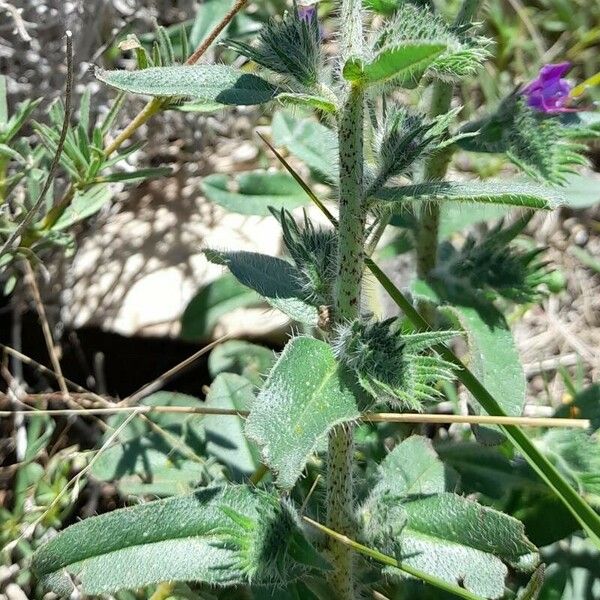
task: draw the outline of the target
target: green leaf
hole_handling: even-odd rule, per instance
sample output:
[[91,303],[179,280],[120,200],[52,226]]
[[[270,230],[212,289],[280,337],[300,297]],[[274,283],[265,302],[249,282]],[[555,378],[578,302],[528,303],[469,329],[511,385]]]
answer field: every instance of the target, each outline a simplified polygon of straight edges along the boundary
[[329,345],[313,338],[298,337],[291,340],[286,346],[259,394],[246,424],[246,434],[260,445],[264,462],[275,471],[277,484],[284,489],[291,489],[302,472],[309,457],[319,442],[335,425],[358,418],[359,414],[354,392],[346,374],[337,362]]
[[393,188],[384,188],[377,193],[377,199],[384,201],[383,207],[387,208],[386,203],[403,203],[428,201],[466,203],[480,203],[550,210],[565,202],[565,197],[560,190],[550,188],[531,183],[498,181],[468,181],[466,182],[429,182]]
[[275,362],[275,354],[271,349],[241,340],[229,340],[217,346],[209,355],[208,366],[210,374],[214,378],[220,373],[235,373],[242,376],[251,381],[258,387],[262,384],[263,379]]
[[371,493],[377,495],[385,490],[395,496],[424,496],[443,492],[453,488],[457,482],[457,476],[452,470],[447,468],[439,458],[430,441],[422,436],[414,435],[407,438],[398,445],[386,457],[379,467],[380,481]]
[[153,178],[161,178],[171,175],[173,172],[170,167],[160,167],[158,168],[153,168],[141,169],[129,172],[119,172],[102,175],[98,177],[99,182],[106,183],[110,183],[126,181],[141,181]]
[[[516,449],[520,451],[529,464],[586,531],[596,546],[600,548],[600,517],[579,495],[576,491],[554,466],[535,446],[525,433],[518,426],[504,426],[500,428]],[[498,401],[456,355],[443,344],[434,348],[443,359],[457,366],[456,376],[472,394],[481,406],[491,415],[500,416],[506,415]],[[375,277],[388,293],[392,299],[406,315],[411,327],[419,331],[427,331],[431,328],[404,295],[372,260],[366,259],[366,264]]]
[[241,251],[235,252],[226,252],[206,249],[205,253],[209,261],[227,266],[240,283],[254,290],[266,299],[271,306],[280,310],[296,321],[316,326],[318,322],[318,309],[303,300],[302,292],[299,286],[299,278],[295,267],[284,260],[261,254]]
[[576,174],[567,176],[565,184],[561,191],[567,206],[576,209],[581,209],[590,207],[600,203],[600,178],[589,175],[580,175]]
[[142,504],[84,520],[66,529],[37,551],[33,560],[33,568],[42,584],[59,595],[68,596],[73,590],[73,576],[78,578],[86,595],[113,594],[122,589],[134,589],[164,581],[199,581],[212,585],[283,583],[295,579],[314,566],[324,566],[323,561],[302,534],[295,516],[287,506],[265,492],[242,486],[205,488],[190,495]]
[[311,169],[322,175],[330,183],[337,184],[339,173],[338,144],[336,137],[333,131],[312,119],[297,119],[288,113],[279,111],[274,115],[271,126],[274,141],[276,145],[285,147],[294,155],[300,159]]
[[181,338],[188,340],[199,340],[210,336],[215,326],[223,316],[238,308],[258,305],[262,303],[262,299],[257,293],[238,282],[232,275],[226,274],[203,287],[190,301],[186,307],[181,319]]
[[[518,416],[522,414],[526,396],[526,380],[518,352],[511,331],[502,314],[491,305],[485,315],[482,308],[476,309],[464,306],[456,306],[443,309],[455,316],[467,334],[471,369],[486,388],[498,401],[506,415]],[[491,433],[495,430],[487,427],[475,427],[474,431],[484,440],[492,441],[498,436]]]
[[353,82],[359,82],[368,85],[394,78],[418,79],[426,69],[441,54],[446,50],[446,45],[435,43],[406,43],[380,51],[371,62],[365,63],[359,59],[351,59],[344,65],[343,75],[346,80]]
[[532,571],[539,561],[536,549],[525,536],[523,525],[513,518],[451,493],[443,493],[405,502],[403,506],[407,520],[399,540],[402,562],[452,583],[459,583],[468,590],[486,598],[501,598],[504,594],[506,578],[508,574],[507,565],[521,571]]
[[[202,419],[196,416],[181,414],[164,414],[152,413],[147,415],[148,420],[136,419],[130,422],[119,436],[118,442],[104,450],[92,466],[92,474],[98,479],[104,481],[114,481],[122,495],[142,496],[151,494],[157,496],[169,496],[190,491],[200,484],[209,480],[211,475],[204,459],[200,458],[205,452],[205,437]],[[169,406],[200,407],[203,403],[191,396],[168,392],[158,392],[142,400],[142,404],[148,406]],[[126,419],[122,414],[111,418],[108,423],[111,427],[103,441]]]
[[215,102],[225,105],[250,105],[261,104],[274,99],[278,92],[277,88],[265,80],[255,75],[246,73],[226,65],[186,65],[182,66],[157,67],[136,71],[115,70],[111,71],[96,69],[96,78],[113,87],[132,93],[160,97],[187,97],[206,102]]
[[92,186],[82,191],[78,189],[71,203],[56,222],[52,229],[60,231],[70,228],[71,226],[92,216],[101,210],[103,206],[111,200],[113,195],[108,184],[101,184]]
[[288,173],[263,171],[251,171],[237,175],[232,180],[225,175],[217,174],[210,175],[202,180],[201,187],[207,198],[231,212],[250,215],[270,216],[269,206],[279,210],[283,208],[290,210],[308,204],[310,200],[296,181]]
[[600,441],[597,435],[588,435],[585,431],[557,430],[549,430],[543,437],[536,441],[539,447],[574,486],[582,497],[594,506],[600,507]]
[[[228,467],[234,481],[239,481],[253,473],[260,464],[260,457],[257,449],[244,435],[242,418],[234,416],[207,415],[204,419],[204,427],[206,434],[206,452],[216,458],[222,464]],[[211,385],[206,400],[207,406],[242,411],[250,410],[255,399],[252,383],[243,377],[230,373],[220,373]]]
[[322,96],[299,93],[279,93],[277,100],[285,105],[300,106],[333,114],[337,112],[338,108],[336,104],[331,100]]
[[428,440],[418,435],[406,439],[393,450],[383,462],[379,471],[379,479],[362,510],[366,534],[379,545],[392,545],[401,563],[453,584],[457,583],[472,592],[486,598],[499,598],[503,595],[508,565],[519,570],[532,571],[538,561],[536,549],[525,537],[523,525],[513,518],[446,491],[456,486],[456,474],[445,468]]

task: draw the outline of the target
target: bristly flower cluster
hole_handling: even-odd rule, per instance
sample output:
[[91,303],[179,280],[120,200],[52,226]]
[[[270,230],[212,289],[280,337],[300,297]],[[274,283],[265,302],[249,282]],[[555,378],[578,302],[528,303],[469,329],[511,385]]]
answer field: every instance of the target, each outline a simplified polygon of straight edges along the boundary
[[431,12],[427,7],[419,7],[406,1],[395,13],[393,18],[387,21],[382,30],[377,34],[373,48],[378,51],[384,49],[390,49],[413,43],[439,43],[445,45],[446,49],[433,63],[428,66],[427,70],[439,79],[452,81],[473,75],[489,54],[487,48],[489,41],[485,38],[476,36],[470,31],[470,27],[457,28],[449,25],[440,17]]
[[355,373],[360,384],[375,400],[377,404],[384,403],[403,410],[421,410],[423,401],[433,400],[439,393],[434,384],[441,380],[450,381],[453,377],[453,366],[436,355],[423,353],[435,345],[449,340],[458,334],[452,331],[407,334],[401,333],[399,320],[392,318],[387,320],[370,322],[359,320],[338,326],[336,330],[333,345],[335,355]]
[[542,286],[551,282],[554,273],[548,270],[548,263],[539,259],[544,248],[524,250],[509,242],[515,237],[517,228],[503,228],[502,221],[480,241],[471,235],[467,237],[460,251],[451,253],[447,260],[440,266],[439,271],[448,286],[459,281],[467,285],[459,287],[464,291],[468,289],[477,292],[483,292],[490,301],[500,297],[519,303],[538,301],[543,294]]
[[305,212],[302,228],[298,225],[291,213],[283,209],[279,212],[272,209],[272,213],[280,222],[283,232],[283,241],[298,270],[299,285],[305,299],[313,305],[318,306],[330,306],[333,302],[332,294],[336,271],[337,237],[334,230],[315,227]]
[[256,46],[239,41],[231,40],[226,41],[227,46],[260,65],[287,78],[305,88],[313,88],[318,84],[322,63],[321,35],[316,12],[300,13],[295,1],[293,9],[285,13],[281,20],[273,20],[262,29]]
[[305,538],[296,511],[286,500],[280,500],[260,490],[253,491],[262,497],[264,504],[257,505],[258,511],[254,519],[224,506],[220,508],[231,520],[232,526],[219,532],[226,535],[227,543],[239,551],[240,567],[250,582],[259,585],[270,585],[279,586],[294,580],[311,571],[327,569],[327,564]]

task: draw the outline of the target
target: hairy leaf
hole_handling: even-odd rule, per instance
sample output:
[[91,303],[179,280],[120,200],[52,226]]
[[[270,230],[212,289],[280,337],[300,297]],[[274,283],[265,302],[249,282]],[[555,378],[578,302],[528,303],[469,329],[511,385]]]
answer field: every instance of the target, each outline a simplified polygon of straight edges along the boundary
[[251,171],[237,175],[232,181],[226,175],[216,174],[210,175],[204,178],[201,184],[202,189],[208,199],[223,207],[229,211],[242,214],[266,216],[270,215],[269,206],[277,209],[286,208],[291,210],[299,206],[306,205],[310,200],[296,181],[288,173],[261,171]]
[[358,418],[359,414],[354,391],[347,375],[337,362],[329,345],[313,338],[297,337],[288,343],[259,394],[246,424],[246,434],[260,445],[265,463],[275,471],[277,484],[285,489],[291,489],[301,474],[310,455],[320,441],[335,425]]
[[204,252],[211,262],[226,265],[240,283],[254,290],[266,299],[269,304],[285,313],[293,319],[303,323],[314,325],[318,324],[318,313],[317,308],[307,303],[303,298],[303,293],[299,283],[300,277],[295,267],[282,259],[256,253],[239,251],[235,252],[228,252],[212,250],[208,250]]
[[[503,594],[509,565],[517,570],[532,571],[538,561],[536,549],[525,537],[523,525],[513,518],[446,491],[456,486],[456,474],[446,469],[427,439],[414,435],[400,443],[383,462],[379,471],[379,479],[361,510],[364,534],[377,545],[397,554],[402,563],[451,583],[457,583],[468,590],[485,598],[500,598]],[[400,571],[385,569],[389,573],[400,576]]]
[[433,43],[405,43],[395,46],[387,47],[380,51],[371,62],[366,63],[359,59],[351,59],[344,65],[343,75],[346,80],[353,82],[360,82],[366,85],[373,84],[395,78],[416,79],[423,73],[446,48],[445,44]]
[[262,78],[252,74],[248,74],[227,65],[183,65],[185,66],[156,67],[135,71],[116,70],[112,71],[96,69],[96,78],[113,87],[132,93],[160,97],[185,97],[207,102],[217,102],[224,105],[252,105],[265,103],[275,98],[278,92],[277,88]]
[[440,493],[453,488],[457,481],[457,475],[440,460],[430,441],[422,436],[414,435],[405,439],[388,454],[379,467],[380,480],[371,493],[376,495],[385,491],[397,496],[423,496]]
[[428,182],[405,186],[381,189],[377,194],[377,200],[381,201],[381,206],[383,210],[393,209],[396,204],[400,206],[407,203],[428,201],[437,202],[474,203],[496,204],[527,208],[550,210],[565,202],[565,197],[560,190],[540,186],[532,183],[497,181],[469,181],[467,182]]
[[314,566],[323,566],[323,561],[303,536],[295,516],[287,506],[265,492],[242,486],[204,488],[190,495],[138,505],[82,521],[66,529],[36,552],[33,562],[33,568],[44,586],[60,595],[68,596],[73,590],[72,575],[78,578],[86,595],[112,594],[123,589],[134,589],[167,580],[178,581],[200,581],[214,585],[229,585],[253,582],[259,584],[290,581]]
[[532,571],[539,561],[535,546],[525,537],[523,525],[515,519],[454,494],[443,493],[403,503],[407,521],[399,540],[400,551],[403,562],[453,583],[460,583],[467,589],[486,598],[500,598],[504,595],[505,581],[508,574],[507,565],[522,571]]

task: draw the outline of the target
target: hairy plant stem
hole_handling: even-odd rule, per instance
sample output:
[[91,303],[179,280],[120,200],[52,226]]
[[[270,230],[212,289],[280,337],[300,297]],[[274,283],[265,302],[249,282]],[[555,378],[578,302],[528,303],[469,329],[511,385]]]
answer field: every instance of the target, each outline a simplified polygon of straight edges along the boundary
[[[339,119],[339,160],[340,166],[339,197],[338,257],[334,304],[334,320],[339,323],[354,319],[359,315],[362,277],[364,268],[365,214],[363,203],[363,170],[364,152],[363,148],[364,92],[360,85],[354,85],[349,88]],[[334,428],[329,437],[327,476],[327,526],[343,535],[348,535],[353,531],[354,515],[354,500],[352,474],[354,443],[352,425],[345,424]],[[338,600],[355,600],[355,590],[352,549],[332,539],[330,543],[330,558],[333,567],[330,582]],[[360,0],[342,0],[341,11],[341,58],[343,61],[362,52],[362,5]]]
[[[440,208],[437,203],[425,202],[420,209],[418,230],[416,243],[417,273],[419,279],[426,279],[429,274],[436,266],[439,234]],[[423,176],[424,181],[444,180],[453,153],[453,149],[449,146],[433,154],[426,163]],[[450,110],[453,93],[452,83],[438,82],[433,85],[429,111],[430,117],[436,117],[446,113]],[[479,5],[480,0],[464,0],[454,22],[456,26],[464,25],[472,19]],[[420,311],[425,313],[426,320],[433,322],[434,315],[427,304],[419,305]]]

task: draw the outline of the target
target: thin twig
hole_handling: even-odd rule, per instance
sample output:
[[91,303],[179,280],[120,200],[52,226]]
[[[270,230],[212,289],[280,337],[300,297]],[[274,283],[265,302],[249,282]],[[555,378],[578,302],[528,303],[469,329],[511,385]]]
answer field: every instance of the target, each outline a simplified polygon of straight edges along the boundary
[[7,252],[12,249],[13,244],[22,234],[28,226],[44,202],[47,193],[55,177],[59,164],[68,131],[71,114],[73,76],[73,62],[72,33],[68,30],[65,35],[66,39],[67,75],[65,97],[65,102],[64,119],[56,151],[49,170],[46,180],[38,198],[14,231],[9,237],[0,250],[0,258]]
[[[458,424],[499,425],[513,425],[531,427],[553,427],[586,429],[590,427],[590,421],[586,419],[554,418],[480,415],[456,415],[413,413],[365,413],[358,419],[364,422],[375,423],[379,422],[396,423]],[[43,415],[57,416],[74,415],[104,415],[128,413],[134,412],[141,415],[156,413],[202,415],[234,416],[244,418],[248,417],[250,411],[204,406],[193,407],[183,406],[155,406],[148,405],[139,407],[127,406],[118,406],[95,408],[69,409],[28,410],[0,411],[0,417],[6,417],[20,415],[28,417]],[[0,399],[5,398],[6,394],[0,394]]]
[[0,9],[3,9],[11,15],[15,26],[15,30],[24,42],[29,42],[33,39],[28,33],[26,25],[33,25],[33,24],[25,21],[21,15],[24,9],[15,7],[15,6],[4,0],[0,0]]
[[248,3],[248,0],[237,0],[233,6],[218,24],[214,28],[211,32],[186,61],[187,65],[193,65],[198,61],[221,33],[233,19],[238,12]]
[[64,378],[55,342],[50,328],[45,309],[37,283],[34,271],[29,261],[25,261],[25,267],[27,274],[27,281],[30,288],[39,318],[44,338],[53,369],[57,376],[59,387],[66,401],[69,396],[69,391]]
[[119,403],[120,406],[131,406],[136,404],[145,397],[153,393],[161,388],[175,376],[179,374],[183,371],[188,368],[202,356],[208,352],[216,346],[230,338],[228,334],[210,343],[189,357],[164,373],[153,381],[143,386],[137,391],[126,398]]

